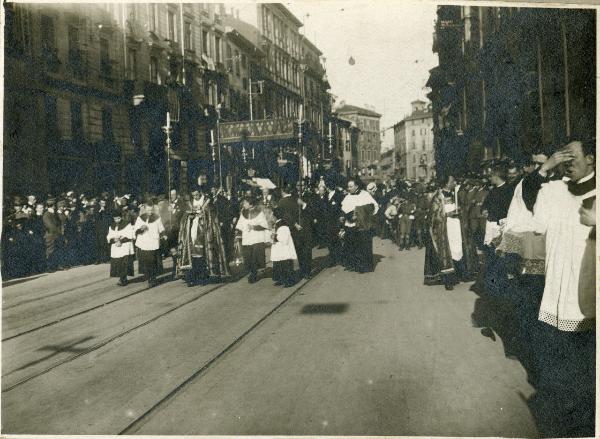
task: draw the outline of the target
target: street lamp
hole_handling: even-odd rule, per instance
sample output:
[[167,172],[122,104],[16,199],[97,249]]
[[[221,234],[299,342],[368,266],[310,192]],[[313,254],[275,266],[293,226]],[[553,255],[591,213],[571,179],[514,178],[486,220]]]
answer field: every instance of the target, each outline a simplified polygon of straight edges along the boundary
[[[168,193],[167,197],[170,197],[171,191],[171,162],[170,164],[171,142],[170,136],[172,129],[170,118],[170,112],[166,112],[166,125],[162,127],[163,132],[165,132],[166,136],[166,145],[167,167],[167,179]],[[169,218],[171,221],[171,209],[169,209]]]
[[329,121],[329,132],[328,136],[329,144],[329,152],[331,157],[333,158],[332,153],[332,148],[333,150],[332,143],[333,136],[332,129],[332,123],[333,122]]

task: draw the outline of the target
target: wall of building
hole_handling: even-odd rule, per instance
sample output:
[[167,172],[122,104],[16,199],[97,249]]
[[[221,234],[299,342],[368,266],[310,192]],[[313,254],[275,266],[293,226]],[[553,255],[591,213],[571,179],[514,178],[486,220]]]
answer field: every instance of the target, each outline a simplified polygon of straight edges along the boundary
[[[161,129],[166,121],[166,111],[171,110],[173,124],[172,145],[177,158],[172,161],[172,185],[184,189],[202,173],[212,174],[209,130],[215,128],[217,105],[227,120],[245,120],[249,118],[248,82],[252,65],[258,76],[252,80],[265,80],[263,94],[256,97],[256,117],[297,117],[303,96],[301,72],[299,68],[300,44],[299,23],[282,4],[235,5],[248,12],[255,11],[251,22],[239,27],[251,35],[247,41],[229,37],[224,22],[227,16],[222,4],[157,4],[21,4],[8,6],[5,52],[5,127],[4,154],[6,191],[63,191],[75,187],[87,191],[103,190],[163,192],[166,188],[165,136]],[[263,9],[277,16],[281,27],[271,32],[272,41],[263,46],[262,23]],[[322,85],[314,101],[325,104],[314,123],[322,128],[324,115],[329,114],[329,95]],[[175,107],[167,94],[179,96],[179,107]],[[134,104],[134,96],[144,95],[144,102]],[[264,47],[271,48],[264,56],[256,56]],[[230,11],[229,16],[239,19],[238,11]],[[280,38],[282,28],[289,38]],[[227,59],[229,45],[233,59]]]
[[433,102],[435,142],[438,166],[440,173],[477,171],[482,161],[494,158],[522,159],[538,147],[552,147],[562,144],[571,136],[591,136],[595,135],[596,65],[596,14],[594,10],[479,7],[455,6],[439,6],[433,50],[439,54],[439,66],[432,70],[428,84],[432,90],[429,96]]

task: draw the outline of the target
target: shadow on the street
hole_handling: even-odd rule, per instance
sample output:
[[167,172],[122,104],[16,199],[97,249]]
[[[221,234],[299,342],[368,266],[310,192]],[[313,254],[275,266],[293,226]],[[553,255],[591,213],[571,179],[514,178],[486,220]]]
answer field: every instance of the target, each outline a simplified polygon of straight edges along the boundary
[[384,259],[385,259],[385,256],[377,254],[373,254],[373,269],[375,269],[380,262]]
[[590,342],[591,333],[566,334],[571,340],[575,340],[575,348],[563,347],[571,343],[560,344],[565,334],[538,320],[538,313],[543,291],[543,278],[525,277],[518,282],[513,280],[507,293],[489,295],[484,290],[482,280],[477,280],[470,290],[479,296],[475,302],[472,318],[473,327],[481,328],[481,335],[496,343],[498,337],[503,344],[506,357],[520,362],[527,373],[528,381],[535,391],[531,396],[520,395],[531,411],[539,433],[543,437],[594,437],[595,407],[595,373],[580,366],[595,353],[595,340]]
[[94,339],[95,337],[87,336],[78,340],[58,345],[47,345],[36,350],[41,351],[47,351],[51,353],[43,357],[28,363],[14,370],[3,375],[3,376],[7,376],[15,372],[20,371],[44,362],[53,357],[65,352],[70,353],[80,353],[86,351],[88,347],[75,347]]
[[321,303],[319,304],[308,304],[303,307],[300,314],[341,314],[346,313],[349,307],[347,303]]

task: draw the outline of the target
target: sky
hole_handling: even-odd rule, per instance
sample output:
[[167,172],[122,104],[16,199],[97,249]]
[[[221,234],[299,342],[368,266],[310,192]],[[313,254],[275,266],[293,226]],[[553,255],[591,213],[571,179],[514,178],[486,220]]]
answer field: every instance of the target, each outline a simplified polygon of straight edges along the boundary
[[[429,70],[438,64],[437,55],[432,52],[433,36],[436,4],[428,1],[386,0],[359,1],[321,0],[303,0],[285,4],[304,24],[304,35],[322,51],[332,92],[338,104],[342,101],[359,106],[372,105],[382,116],[381,128],[391,127],[410,113],[410,102],[417,99],[427,100],[425,85],[429,76]],[[385,147],[393,144],[393,130],[388,130],[382,140]],[[355,59],[354,65],[349,64],[350,57]]]

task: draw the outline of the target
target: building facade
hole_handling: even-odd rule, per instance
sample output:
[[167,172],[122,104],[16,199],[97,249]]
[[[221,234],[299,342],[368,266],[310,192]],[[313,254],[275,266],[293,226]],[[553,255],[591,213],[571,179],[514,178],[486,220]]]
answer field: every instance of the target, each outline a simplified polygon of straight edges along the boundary
[[329,128],[331,128],[332,134],[332,141],[335,146],[333,150],[334,161],[333,165],[337,171],[346,176],[355,175],[358,171],[358,145],[359,131],[357,125],[352,121],[340,116],[335,112],[331,115]]
[[418,100],[411,103],[412,110],[410,114],[401,121],[394,125],[394,148],[395,154],[399,159],[397,165],[398,177],[412,180],[427,181],[435,176],[435,157],[433,139],[433,120],[431,106],[423,101]]
[[336,113],[340,116],[351,121],[355,124],[359,131],[357,142],[357,167],[358,173],[364,180],[375,180],[380,178],[379,171],[379,162],[381,150],[380,114],[372,110],[346,104],[344,104],[336,109]]
[[96,6],[86,7],[85,16],[80,5],[51,5],[11,4],[6,10],[4,131],[4,180],[5,194],[14,191],[43,193],[69,187],[76,184],[83,190],[92,190],[92,181],[100,191],[111,189],[121,180],[125,156],[133,151],[128,122],[128,107],[122,96],[124,79],[122,37],[114,31],[110,14]]
[[433,108],[435,145],[439,174],[477,171],[482,161],[506,157],[518,160],[540,147],[549,148],[559,146],[572,136],[591,136],[595,135],[596,69],[596,11],[583,9],[552,9],[458,6],[438,6],[433,49],[439,56],[439,66],[431,70],[428,84]]
[[393,179],[396,175],[395,168],[396,170],[396,155],[394,149],[389,149],[381,153],[380,160],[380,167],[381,175],[384,180]]
[[[304,71],[300,67],[302,57],[300,23],[282,4],[251,4],[256,20],[248,22],[240,18],[240,10],[226,11],[222,3],[85,4],[10,4],[6,6],[4,180],[6,192],[59,192],[75,188],[89,192],[108,191],[139,193],[161,193],[169,186],[185,190],[203,175],[208,183],[216,183],[215,148],[211,143],[220,122],[299,117],[303,102]],[[219,173],[231,174],[241,153],[225,145],[220,151],[223,163]],[[313,122],[322,129],[330,109],[322,70],[320,96],[311,99],[311,103],[322,101],[325,106]],[[171,117],[171,154],[167,156],[165,127],[167,110]],[[291,135],[290,144],[297,147],[297,138]]]

